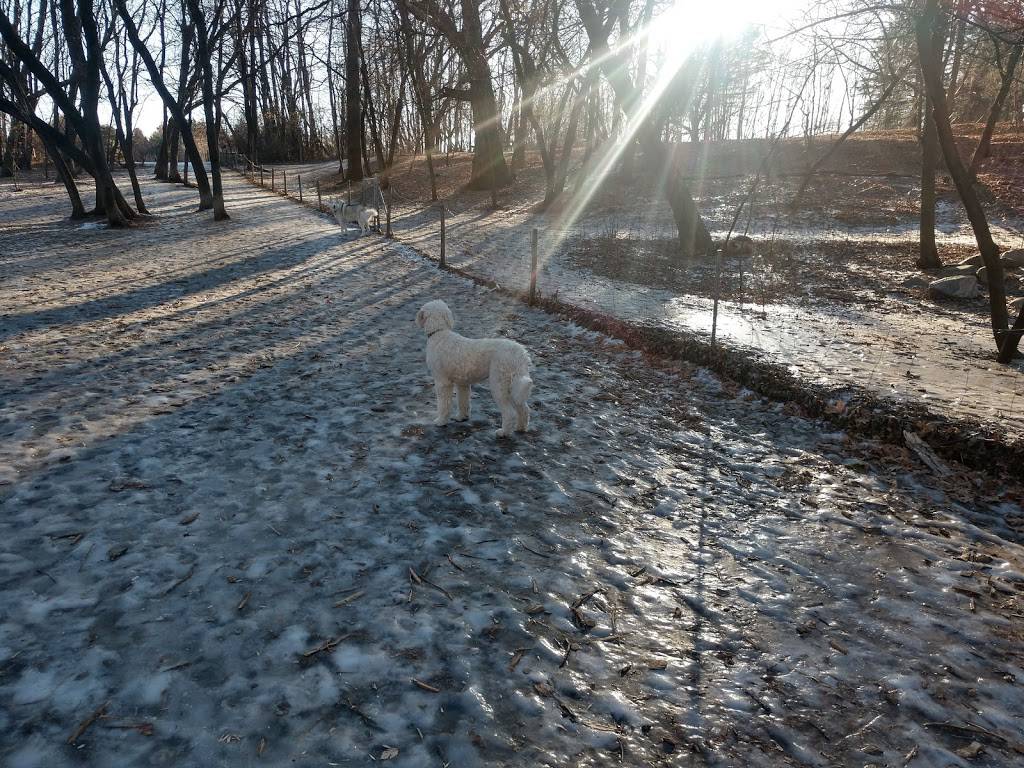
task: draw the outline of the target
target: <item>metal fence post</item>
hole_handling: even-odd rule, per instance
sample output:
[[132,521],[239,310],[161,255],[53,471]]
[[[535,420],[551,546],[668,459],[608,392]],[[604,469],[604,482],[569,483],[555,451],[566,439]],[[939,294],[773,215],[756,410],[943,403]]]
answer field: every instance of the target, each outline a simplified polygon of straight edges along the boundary
[[299,174],[298,178],[299,200],[301,204],[303,201],[303,188],[301,178],[301,174]]
[[440,229],[440,234],[441,238],[440,243],[440,266],[443,267],[446,265],[446,229],[445,206],[442,202],[441,206]]
[[275,169],[273,167],[271,170],[271,187],[272,191],[276,191]]
[[538,245],[539,233],[536,227],[532,229],[531,246],[531,266],[529,290],[529,305],[534,305],[536,298],[537,270],[538,266]]
[[261,164],[260,167],[260,181],[261,189],[264,185],[264,168]]
[[287,172],[284,168],[282,172],[283,174],[283,193],[286,197],[288,195],[287,182]]

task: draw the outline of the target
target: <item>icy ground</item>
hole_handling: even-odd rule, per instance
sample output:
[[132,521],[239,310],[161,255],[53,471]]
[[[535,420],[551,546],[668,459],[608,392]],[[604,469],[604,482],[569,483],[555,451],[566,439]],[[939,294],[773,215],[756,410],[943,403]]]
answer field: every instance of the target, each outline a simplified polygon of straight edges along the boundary
[[[855,386],[884,397],[927,406],[932,411],[952,418],[969,418],[1013,439],[1024,440],[1024,363],[1020,359],[1008,367],[995,363],[990,325],[984,314],[947,310],[925,301],[899,301],[885,308],[831,306],[827,300],[810,310],[787,304],[758,304],[754,290],[746,303],[721,301],[718,312],[717,339],[786,367],[805,380],[838,388]],[[574,239],[609,232],[609,211],[588,212],[566,229],[556,216],[535,213],[532,200],[517,202],[494,214],[476,207],[450,209],[447,220],[447,260],[451,264],[519,291],[529,285],[532,228],[539,229],[540,270],[537,290],[574,304],[635,322],[697,333],[709,339],[712,325],[712,301],[700,296],[652,288],[578,269],[567,256]],[[867,228],[785,221],[775,235],[793,239],[854,241],[862,237],[881,242],[910,239],[905,226]],[[394,217],[394,229],[400,239],[433,256],[439,252],[439,212],[416,202],[402,201]],[[618,236],[643,239],[668,236],[674,231],[669,207],[660,200],[634,207],[636,219],[623,212],[610,215],[622,228]],[[942,206],[939,242],[971,243],[970,231],[960,213]],[[721,208],[707,211],[714,235],[724,238],[734,211]],[[993,230],[1003,245],[1021,245],[1021,233],[994,224]],[[764,242],[773,235],[773,222],[759,218],[750,233]],[[893,278],[894,296],[903,277]],[[986,299],[977,299],[977,306],[984,309]]]
[[[60,190],[0,191],[0,760],[6,766],[394,765],[399,766],[1014,766],[1024,760],[1022,496],[974,475],[937,481],[898,448],[857,442],[693,368],[653,364],[607,340],[438,272],[402,246],[342,233],[324,217],[231,177],[227,177],[231,222],[218,224],[194,213],[193,191],[146,183],[161,222],[124,233],[69,223]],[[447,299],[466,334],[506,334],[528,345],[536,362],[535,432],[513,440],[495,439],[496,412],[485,391],[478,392],[471,424],[431,427],[433,398],[414,312],[426,299]]]

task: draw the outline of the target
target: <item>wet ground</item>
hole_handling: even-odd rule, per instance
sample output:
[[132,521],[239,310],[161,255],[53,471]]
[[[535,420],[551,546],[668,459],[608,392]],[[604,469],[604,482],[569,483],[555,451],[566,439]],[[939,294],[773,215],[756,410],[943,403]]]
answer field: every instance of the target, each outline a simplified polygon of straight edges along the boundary
[[[193,213],[194,192],[146,183],[160,222],[124,232],[67,222],[59,189],[0,192],[0,350],[5,368],[0,388],[0,762],[13,767],[79,765],[401,765],[646,766],[1014,765],[1020,760],[1024,531],[1021,493],[972,474],[938,480],[901,448],[858,442],[687,365],[654,367],[621,345],[439,272],[407,248],[341,231],[326,217],[228,178],[229,223]],[[527,345],[535,362],[534,431],[511,441],[495,439],[496,412],[485,391],[477,391],[471,423],[431,427],[433,395],[413,314],[425,299],[448,300],[467,335],[506,335]]]
[[[906,217],[895,223],[850,225],[816,212],[789,217],[776,206],[762,205],[740,226],[758,241],[754,256],[746,260],[726,259],[722,269],[723,297],[718,309],[716,339],[796,371],[808,381],[840,389],[852,387],[926,407],[943,416],[977,422],[1013,441],[1024,439],[1024,360],[1007,366],[997,365],[985,298],[963,303],[937,303],[926,296],[929,277],[913,268],[915,223]],[[506,203],[501,211],[490,211],[483,196],[463,196],[448,205],[445,255],[448,263],[516,290],[527,290],[531,276],[531,230],[538,231],[538,289],[542,294],[631,321],[711,336],[715,274],[712,265],[668,266],[657,250],[674,232],[668,204],[656,199],[631,200],[627,208],[618,208],[600,198],[573,222],[564,221],[561,214],[538,214],[533,199]],[[399,197],[393,223],[397,237],[436,258],[440,253],[439,210]],[[958,208],[945,202],[939,209],[939,241],[945,252],[958,256],[973,252],[971,230]],[[702,209],[714,234],[723,239],[731,224],[735,201],[727,195]],[[1021,245],[1019,219],[995,216],[992,229],[1005,248]],[[624,265],[640,244],[653,243],[654,256],[645,264]],[[610,239],[632,244],[615,254],[605,246]],[[1011,276],[1010,296],[1020,294],[1019,279]],[[905,263],[901,270],[897,252],[905,250]]]

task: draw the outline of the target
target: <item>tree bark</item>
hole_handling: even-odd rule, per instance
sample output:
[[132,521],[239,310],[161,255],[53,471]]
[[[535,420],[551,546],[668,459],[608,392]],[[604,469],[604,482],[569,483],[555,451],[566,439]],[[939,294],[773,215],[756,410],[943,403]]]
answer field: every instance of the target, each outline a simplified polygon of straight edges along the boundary
[[345,64],[346,84],[346,118],[345,122],[347,167],[346,176],[347,181],[361,181],[363,177],[363,142],[362,109],[360,87],[360,65],[361,9],[359,0],[348,0],[346,20],[346,59]]
[[199,57],[208,153],[212,180],[212,188],[214,220],[221,221],[229,218],[224,202],[219,153],[218,119],[215,110],[214,77],[213,72],[212,53],[209,46],[210,36],[207,24],[198,0],[186,0],[193,22],[196,26],[196,40]]
[[930,99],[926,97],[922,141],[922,152],[919,238],[919,257],[917,265],[924,269],[942,267],[937,250],[935,234],[936,216],[936,172],[939,156],[938,137]]
[[932,112],[943,156],[959,193],[972,227],[987,272],[992,330],[998,352],[998,362],[1007,363],[1014,357],[1024,329],[1015,327],[1008,331],[1008,312],[1006,304],[1003,267],[1000,258],[1000,252],[992,237],[985,212],[973,184],[973,178],[959,155],[952,130],[942,79],[940,52],[934,45],[934,32],[944,20],[939,0],[927,0],[916,23],[916,38],[921,61],[922,79],[932,103]]
[[1024,52],[1024,44],[1018,44],[1013,47],[1007,62],[1006,70],[1000,73],[1001,77],[1001,86],[990,108],[981,138],[973,156],[970,166],[971,177],[976,177],[981,163],[991,155],[991,140],[998,120],[1002,113],[1013,83],[1017,68]]

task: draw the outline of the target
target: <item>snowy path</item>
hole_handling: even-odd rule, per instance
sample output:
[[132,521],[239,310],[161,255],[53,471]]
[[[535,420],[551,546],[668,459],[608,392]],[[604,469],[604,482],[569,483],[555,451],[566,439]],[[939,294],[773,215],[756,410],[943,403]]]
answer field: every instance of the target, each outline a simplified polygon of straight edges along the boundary
[[[231,178],[227,181],[232,222],[218,225],[191,212],[192,192],[147,183],[161,223],[123,233],[68,224],[57,191],[0,194],[0,596],[0,764],[13,767],[76,765],[370,765],[386,757],[396,766],[651,766],[1013,765],[1022,758],[1024,566],[1021,501],[974,477],[939,482],[912,467],[900,449],[856,443],[688,367],[657,368],[620,346],[458,280],[383,240],[342,235],[326,218]],[[536,365],[535,431],[523,439],[495,440],[495,408],[480,391],[470,426],[430,427],[432,395],[414,310],[434,296],[448,300],[464,333],[509,335],[530,346]]]

